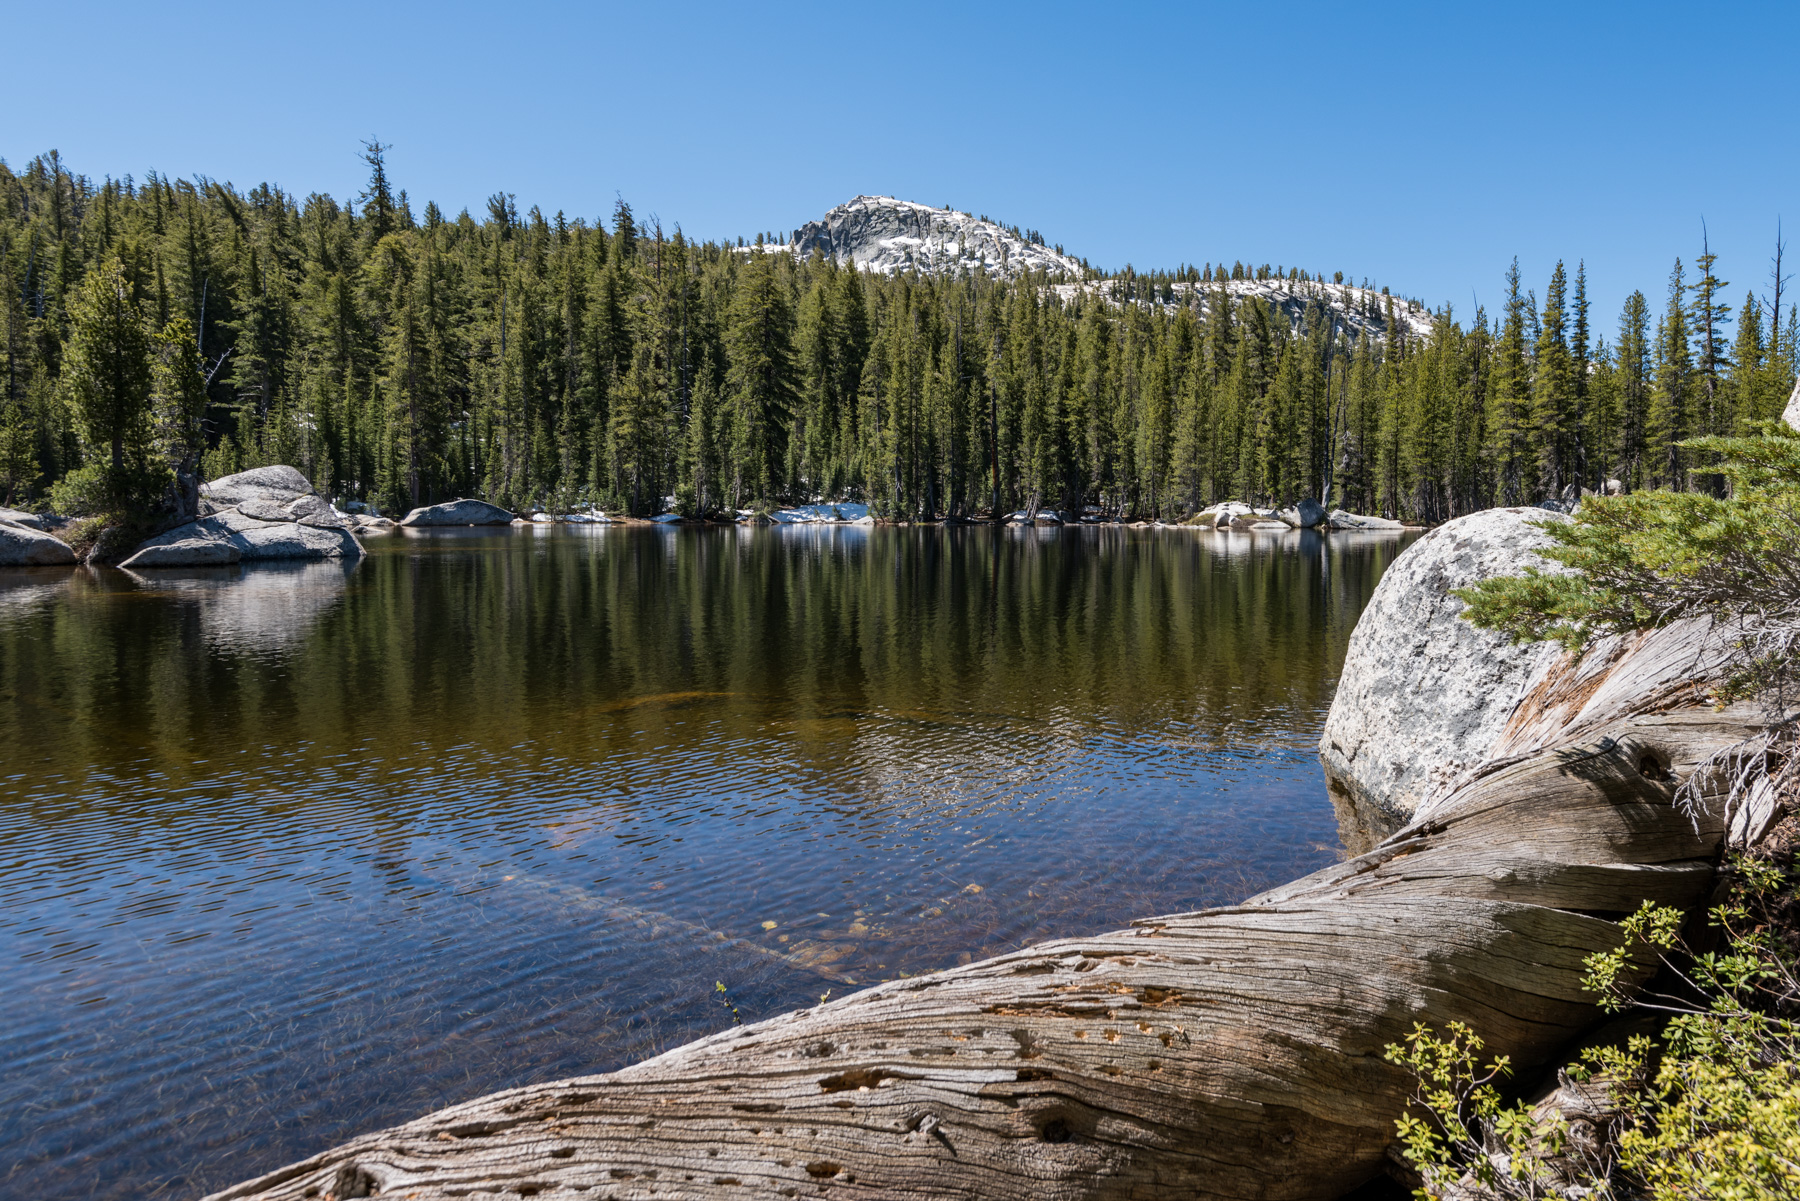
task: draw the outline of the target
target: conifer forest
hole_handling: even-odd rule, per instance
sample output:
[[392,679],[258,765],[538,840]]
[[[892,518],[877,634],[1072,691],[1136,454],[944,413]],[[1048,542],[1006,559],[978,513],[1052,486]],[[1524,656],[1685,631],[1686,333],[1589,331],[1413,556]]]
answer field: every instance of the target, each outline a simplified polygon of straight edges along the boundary
[[[1359,322],[1343,321],[1346,275],[1240,263],[1060,279],[863,273],[825,258],[689,239],[619,202],[603,221],[544,214],[497,193],[479,214],[414,207],[371,142],[366,189],[351,200],[155,175],[94,182],[51,153],[0,171],[0,240],[5,368],[0,403],[0,503],[50,505],[65,513],[150,502],[177,482],[281,462],[299,467],[323,494],[393,513],[458,496],[482,497],[518,511],[594,506],[644,517],[670,510],[691,516],[817,500],[861,500],[889,519],[930,520],[1050,509],[1176,521],[1217,500],[1288,504],[1307,496],[1356,512],[1433,522],[1493,505],[1531,503],[1606,487],[1720,490],[1723,483],[1686,438],[1746,431],[1779,415],[1794,380],[1798,330],[1779,255],[1734,290],[1703,241],[1608,319],[1592,312],[1579,260],[1533,282],[1500,263],[1501,310],[1467,313],[1358,290]],[[1228,295],[1224,279],[1273,280],[1296,304]]]

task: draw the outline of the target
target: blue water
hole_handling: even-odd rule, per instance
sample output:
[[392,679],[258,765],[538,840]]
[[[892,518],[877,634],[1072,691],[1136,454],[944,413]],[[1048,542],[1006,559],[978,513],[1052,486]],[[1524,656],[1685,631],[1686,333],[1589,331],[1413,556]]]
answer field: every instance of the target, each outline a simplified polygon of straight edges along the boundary
[[425,1110],[517,1084],[616,1067],[704,1033],[885,980],[1158,913],[1232,901],[1332,861],[1340,839],[1313,750],[1350,628],[1398,540],[1117,530],[565,528],[434,532],[373,542],[363,562],[152,575],[37,569],[0,575],[0,1194],[38,1198],[194,1196]]

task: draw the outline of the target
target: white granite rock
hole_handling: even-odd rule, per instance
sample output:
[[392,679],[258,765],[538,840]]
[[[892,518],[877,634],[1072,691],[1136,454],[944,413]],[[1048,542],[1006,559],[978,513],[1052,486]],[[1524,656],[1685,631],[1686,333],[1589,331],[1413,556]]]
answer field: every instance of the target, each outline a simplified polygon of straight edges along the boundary
[[312,495],[315,491],[305,476],[291,466],[275,465],[251,469],[200,485],[200,495],[219,507],[233,507],[252,500],[269,501],[283,506],[303,495]]
[[1279,519],[1292,527],[1306,529],[1315,528],[1326,525],[1330,519],[1327,512],[1319,502],[1311,497],[1304,497],[1293,507],[1279,510]]
[[0,507],[0,524],[9,524],[46,533],[50,532],[50,523],[41,515],[14,509]]
[[58,566],[75,564],[76,557],[71,547],[52,535],[20,525],[0,522],[0,566]]
[[398,524],[409,527],[488,525],[511,525],[514,516],[511,512],[484,501],[471,499],[459,499],[454,501],[413,509]]
[[325,529],[289,521],[269,522],[258,520],[233,509],[181,526],[147,542],[123,566],[135,568],[166,565],[153,561],[158,555],[140,560],[145,551],[195,540],[227,543],[236,549],[243,562],[278,560],[315,560],[359,557],[364,553],[361,545],[347,529]]
[[201,537],[192,537],[173,542],[157,542],[143,547],[120,565],[123,569],[170,568],[229,565],[238,563],[242,557],[242,551],[230,541]]
[[1332,530],[1363,530],[1368,531],[1387,530],[1398,531],[1405,528],[1401,522],[1384,518],[1367,516],[1349,513],[1343,510],[1333,510],[1328,514],[1327,523]]
[[1351,635],[1344,666],[1319,746],[1328,773],[1358,801],[1406,818],[1430,795],[1486,758],[1531,680],[1561,653],[1554,642],[1514,646],[1504,634],[1478,628],[1461,618],[1463,603],[1448,593],[1482,579],[1518,573],[1528,566],[1562,570],[1531,552],[1551,541],[1534,523],[1561,519],[1537,507],[1486,510],[1444,524],[1414,542],[1387,569]]

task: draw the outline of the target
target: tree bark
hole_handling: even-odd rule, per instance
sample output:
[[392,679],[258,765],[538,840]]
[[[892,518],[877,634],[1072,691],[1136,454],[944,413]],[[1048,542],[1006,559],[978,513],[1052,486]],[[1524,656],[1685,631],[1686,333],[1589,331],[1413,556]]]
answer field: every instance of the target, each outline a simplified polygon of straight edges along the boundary
[[[623,1070],[497,1093],[349,1143],[215,1195],[219,1198],[318,1199],[392,1194],[417,1199],[504,1195],[625,1199],[814,1197],[1061,1201],[1106,1198],[1334,1198],[1379,1174],[1413,1081],[1383,1057],[1416,1023],[1464,1022],[1521,1070],[1547,1062],[1598,1013],[1580,985],[1583,957],[1621,943],[1617,920],[1647,899],[1689,909],[1709,892],[1721,833],[1716,816],[1691,820],[1671,805],[1677,783],[1711,752],[1755,732],[1756,709],[1653,708],[1582,727],[1578,739],[1493,761],[1376,849],[1234,906],[1145,919],[1124,930],[1052,942],[927,977],[896,981],[814,1008],[718,1034]],[[1559,687],[1595,693],[1594,677],[1570,670],[1536,696],[1547,712]]]

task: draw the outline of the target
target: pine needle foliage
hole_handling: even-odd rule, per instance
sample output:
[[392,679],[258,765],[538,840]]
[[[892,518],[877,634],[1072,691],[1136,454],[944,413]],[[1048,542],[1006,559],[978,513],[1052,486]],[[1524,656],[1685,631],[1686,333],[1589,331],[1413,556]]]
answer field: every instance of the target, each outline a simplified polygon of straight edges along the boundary
[[1478,626],[1506,631],[1517,641],[1554,640],[1574,650],[1599,635],[1664,626],[1688,617],[1710,617],[1737,642],[1736,673],[1723,697],[1781,690],[1800,640],[1800,434],[1780,423],[1765,423],[1756,434],[1740,437],[1711,436],[1687,441],[1683,450],[1708,454],[1730,487],[1728,496],[1661,490],[1585,500],[1573,520],[1548,519],[1537,523],[1553,541],[1540,555],[1563,570],[1528,568],[1520,575],[1485,580],[1456,593],[1467,605],[1465,616]]

